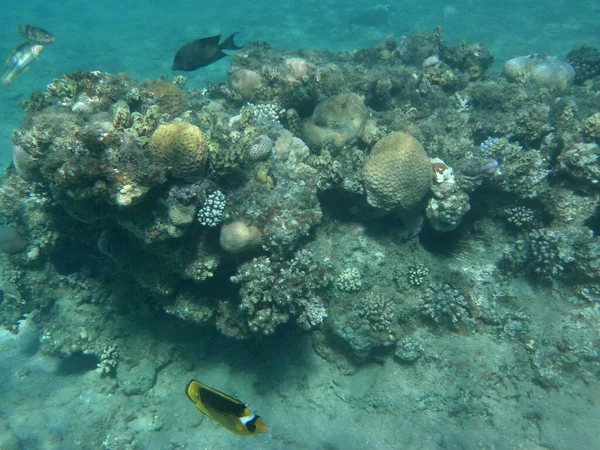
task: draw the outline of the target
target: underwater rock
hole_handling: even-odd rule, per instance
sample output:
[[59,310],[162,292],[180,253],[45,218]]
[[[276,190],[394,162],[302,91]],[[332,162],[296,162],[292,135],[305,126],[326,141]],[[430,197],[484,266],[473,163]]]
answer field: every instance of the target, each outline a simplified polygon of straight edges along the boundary
[[530,55],[514,58],[506,62],[503,69],[503,73],[509,80],[521,82],[529,80],[548,88],[563,90],[569,87],[573,82],[575,78],[575,72],[572,66],[568,63],[554,56],[550,56],[537,54]]
[[0,251],[7,254],[14,254],[19,253],[23,251],[28,247],[28,243],[21,235],[15,227],[11,225],[2,225],[0,228]]

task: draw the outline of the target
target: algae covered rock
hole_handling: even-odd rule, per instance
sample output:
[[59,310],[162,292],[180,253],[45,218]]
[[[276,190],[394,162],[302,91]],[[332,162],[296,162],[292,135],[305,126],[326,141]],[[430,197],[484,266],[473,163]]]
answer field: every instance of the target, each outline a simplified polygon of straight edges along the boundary
[[351,141],[362,133],[368,116],[368,111],[361,98],[354,93],[335,95],[320,103],[315,108],[312,117],[304,121],[302,125],[302,137],[309,146],[315,148],[320,148],[327,144],[340,148]]
[[153,155],[158,162],[169,168],[175,177],[190,181],[197,179],[204,169],[208,150],[207,140],[204,134],[198,127],[187,122],[180,121],[160,125],[152,135],[150,139],[149,145]]
[[363,175],[367,196],[367,200],[370,205],[384,210],[390,210],[399,209],[410,210],[415,208],[425,196],[431,187],[433,179],[433,170],[432,165],[423,147],[419,141],[407,133],[394,133],[378,141],[373,148],[369,157],[363,168]]

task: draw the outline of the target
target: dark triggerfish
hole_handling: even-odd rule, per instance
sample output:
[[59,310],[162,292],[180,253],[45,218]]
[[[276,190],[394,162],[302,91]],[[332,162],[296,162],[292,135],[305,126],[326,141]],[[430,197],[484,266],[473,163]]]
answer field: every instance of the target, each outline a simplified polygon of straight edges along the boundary
[[192,41],[181,47],[176,53],[172,67],[172,70],[189,71],[193,71],[197,69],[211,64],[228,55],[221,50],[236,50],[241,49],[234,42],[234,36],[238,33],[234,33],[227,38],[223,42],[219,43],[221,35],[203,38]]
[[258,415],[253,414],[241,401],[235,398],[201,383],[195,380],[191,380],[186,387],[185,392],[188,397],[204,415],[217,422],[232,432],[242,436],[248,436],[257,435],[266,432],[269,428]]
[[55,42],[55,37],[49,32],[39,27],[27,24],[23,24],[18,26],[18,31],[21,36],[29,40],[30,42],[45,45]]

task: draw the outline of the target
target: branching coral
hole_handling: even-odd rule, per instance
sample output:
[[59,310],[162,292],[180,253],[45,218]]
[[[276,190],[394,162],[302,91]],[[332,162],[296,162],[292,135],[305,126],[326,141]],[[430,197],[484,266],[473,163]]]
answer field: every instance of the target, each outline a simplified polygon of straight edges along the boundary
[[320,298],[320,291],[330,283],[327,265],[314,259],[311,252],[307,250],[300,250],[293,258],[287,261],[278,261],[265,256],[256,258],[240,266],[238,272],[231,280],[241,285],[240,294],[242,300],[239,309],[245,323],[239,325],[248,328],[252,333],[273,334],[278,325],[288,321],[294,315],[298,324],[305,328],[309,328],[319,325],[327,314]]

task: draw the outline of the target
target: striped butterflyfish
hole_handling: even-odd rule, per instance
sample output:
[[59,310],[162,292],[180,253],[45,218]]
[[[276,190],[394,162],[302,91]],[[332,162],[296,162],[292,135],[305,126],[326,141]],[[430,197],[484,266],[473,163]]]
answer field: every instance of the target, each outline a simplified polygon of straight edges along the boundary
[[253,414],[241,401],[233,397],[208,386],[195,380],[191,380],[186,387],[186,394],[191,401],[195,403],[197,408],[205,415],[209,418],[217,422],[232,432],[239,435],[246,436],[256,435],[266,432],[269,428],[258,415]]

